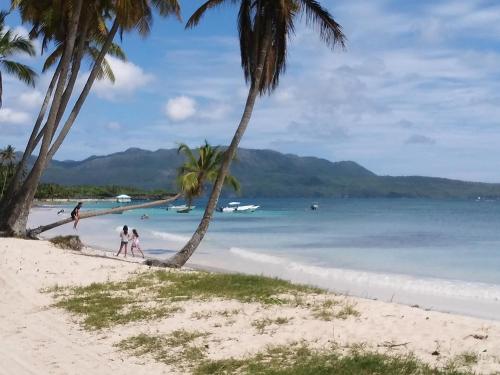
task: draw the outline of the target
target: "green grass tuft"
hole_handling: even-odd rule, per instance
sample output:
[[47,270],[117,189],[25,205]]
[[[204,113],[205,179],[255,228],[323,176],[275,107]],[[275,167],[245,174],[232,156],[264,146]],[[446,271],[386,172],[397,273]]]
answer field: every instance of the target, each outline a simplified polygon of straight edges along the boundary
[[304,346],[279,346],[245,359],[231,359],[212,361],[203,361],[194,371],[194,375],[221,374],[288,375],[354,375],[465,375],[470,373],[444,369],[433,368],[419,361],[412,356],[391,356],[367,352],[361,352],[355,351],[344,356],[335,351],[323,352],[314,351]]
[[123,350],[127,351],[136,356],[151,355],[156,361],[171,365],[175,365],[181,367],[191,367],[195,365],[205,358],[206,347],[202,346],[197,346],[192,343],[197,339],[208,336],[208,333],[180,329],[172,332],[167,335],[150,335],[142,334],[130,337],[119,342],[116,346]]
[[[159,271],[142,273],[120,282],[93,283],[83,287],[53,288],[54,296],[58,298],[57,307],[63,308],[73,313],[83,316],[83,326],[88,329],[100,329],[140,320],[156,319],[166,317],[181,310],[174,302],[194,299],[203,300],[215,298],[234,299],[243,302],[258,302],[264,304],[285,304],[289,300],[277,298],[278,295],[297,293],[321,293],[321,289],[300,285],[296,285],[279,279],[237,274],[222,274],[202,272],[173,272],[161,270]],[[235,315],[239,310],[219,312],[225,316]],[[193,318],[199,319],[204,318],[203,314],[193,314]]]

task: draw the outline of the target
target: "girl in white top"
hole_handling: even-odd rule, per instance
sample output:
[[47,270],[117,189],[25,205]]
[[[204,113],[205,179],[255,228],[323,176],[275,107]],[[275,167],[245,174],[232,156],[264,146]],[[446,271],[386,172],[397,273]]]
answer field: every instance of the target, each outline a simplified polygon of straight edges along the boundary
[[136,229],[132,229],[132,238],[131,251],[133,256],[135,257],[133,250],[134,248],[138,250],[139,250],[142,255],[143,259],[144,258],[144,254],[141,249],[139,243],[139,237],[138,233]]
[[121,242],[119,250],[116,256],[120,256],[119,255],[123,248],[124,248],[124,255],[126,258],[127,254],[127,250],[128,242],[130,238],[130,236],[128,232],[128,227],[129,226],[125,225],[120,233]]

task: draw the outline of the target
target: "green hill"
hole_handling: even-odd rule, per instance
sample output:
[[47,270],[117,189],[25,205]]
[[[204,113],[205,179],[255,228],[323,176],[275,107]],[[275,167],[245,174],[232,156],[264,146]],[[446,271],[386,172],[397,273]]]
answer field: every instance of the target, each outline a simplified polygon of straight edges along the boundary
[[[478,196],[493,198],[500,197],[500,184],[479,183],[419,176],[403,177],[379,176],[352,161],[331,162],[324,159],[313,157],[301,157],[269,150],[239,149],[238,160],[232,165],[232,173],[240,179],[243,188],[242,195],[248,197],[417,197],[444,198],[474,198]],[[158,189],[175,190],[175,182],[176,170],[183,161],[183,156],[177,154],[176,149],[163,149],[152,151],[132,148],[125,151],[103,156],[93,156],[81,161],[53,161],[44,175],[42,181],[67,185],[110,185],[131,186],[147,190]]]

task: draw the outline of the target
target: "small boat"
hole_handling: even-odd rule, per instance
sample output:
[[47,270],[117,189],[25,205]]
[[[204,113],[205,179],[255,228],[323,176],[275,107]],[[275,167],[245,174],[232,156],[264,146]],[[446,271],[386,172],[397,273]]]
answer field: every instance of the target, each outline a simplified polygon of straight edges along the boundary
[[310,209],[313,210],[318,210],[319,206],[319,204],[317,203],[313,203],[312,205],[311,203]]
[[166,209],[169,210],[174,210],[178,213],[187,213],[194,209],[197,206],[193,206],[182,205],[178,206],[171,206]]
[[255,205],[244,205],[242,206],[240,202],[230,202],[227,206],[218,208],[217,211],[226,213],[241,212],[253,212],[259,208],[261,206]]

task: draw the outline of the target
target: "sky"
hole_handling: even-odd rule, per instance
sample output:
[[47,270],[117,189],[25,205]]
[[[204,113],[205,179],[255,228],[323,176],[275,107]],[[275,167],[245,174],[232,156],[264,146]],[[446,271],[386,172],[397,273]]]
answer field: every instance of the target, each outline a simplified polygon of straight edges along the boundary
[[[274,150],[306,156],[316,156],[333,161],[352,160],[380,175],[421,175],[500,183],[500,3],[496,1],[472,0],[397,1],[383,0],[324,0],[320,1],[342,26],[348,39],[346,49],[331,50],[322,43],[315,31],[300,21],[289,46],[287,70],[275,92],[258,100],[248,129],[241,143],[242,147]],[[125,33],[120,43],[129,58],[124,62],[108,57],[117,79],[115,83],[101,81],[96,84],[77,121],[55,158],[80,160],[91,155],[103,155],[135,147],[152,150],[175,147],[181,142],[197,147],[206,139],[212,144],[228,145],[239,122],[248,90],[241,72],[236,22],[237,6],[228,5],[208,13],[196,29],[184,31],[184,24],[173,18],[162,19],[156,16],[151,34],[145,39],[134,33]],[[23,151],[51,76],[50,72],[39,76],[35,90],[4,74],[4,102],[0,114],[0,147],[10,144]],[[21,25],[17,14],[11,14],[6,23],[20,34],[26,33],[30,25]],[[184,23],[201,1],[181,0]],[[15,57],[20,61],[40,70],[46,54],[35,58]],[[81,88],[91,64],[85,63],[79,83]],[[0,8],[7,8],[10,1],[0,0]]]

